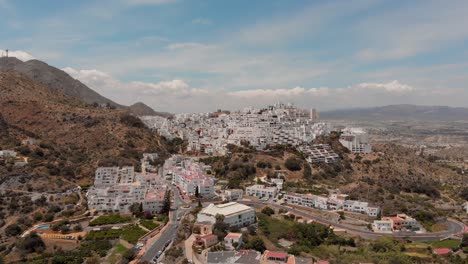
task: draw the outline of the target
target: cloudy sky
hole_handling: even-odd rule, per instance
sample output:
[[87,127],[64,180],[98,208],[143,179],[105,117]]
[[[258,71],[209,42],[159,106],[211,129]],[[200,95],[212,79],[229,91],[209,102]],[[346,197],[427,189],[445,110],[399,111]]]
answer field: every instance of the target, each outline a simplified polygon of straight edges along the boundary
[[217,109],[236,109],[249,105],[264,105],[278,101],[291,102],[302,107],[316,107],[321,110],[406,103],[433,105],[468,106],[468,0],[430,1],[365,0],[349,1],[310,1],[238,0],[234,1],[182,0],[124,0],[70,1],[0,0],[0,49],[14,50],[12,54],[23,60],[36,58],[62,69],[102,94],[119,103],[128,104],[141,101],[160,111],[182,112],[207,111]]

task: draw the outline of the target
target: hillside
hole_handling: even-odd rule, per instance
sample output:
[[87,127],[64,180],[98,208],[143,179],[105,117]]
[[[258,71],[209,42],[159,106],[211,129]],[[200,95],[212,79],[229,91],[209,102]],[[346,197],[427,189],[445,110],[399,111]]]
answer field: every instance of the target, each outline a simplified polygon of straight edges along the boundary
[[[7,149],[15,149],[29,158],[30,167],[34,169],[32,175],[46,179],[50,176],[64,176],[55,180],[63,179],[85,183],[90,183],[94,175],[94,171],[98,164],[137,164],[142,152],[153,151],[165,155],[165,145],[159,141],[159,137],[151,133],[138,118],[121,109],[111,109],[95,108],[76,99],[58,92],[53,93],[46,87],[16,72],[0,72],[0,131],[8,140],[0,140],[0,148]],[[31,136],[41,142],[30,146],[21,146],[21,140]],[[47,189],[54,185],[43,181],[37,188],[48,184]]]
[[109,105],[113,108],[125,109],[136,115],[151,115],[170,116],[170,113],[156,112],[148,106],[140,102],[128,107],[118,104],[94,91],[78,80],[75,79],[65,72],[46,63],[38,60],[31,60],[24,62],[14,57],[0,57],[0,71],[14,71],[22,74],[32,80],[41,84],[53,92],[58,92],[77,99],[87,104]]
[[129,107],[130,111],[135,115],[140,116],[159,116],[168,117],[172,116],[172,114],[164,112],[157,112],[152,109],[152,108],[141,102],[138,102],[130,106]]
[[360,108],[337,110],[322,112],[320,116],[323,119],[357,120],[365,120],[369,121],[376,120],[407,120],[430,121],[468,121],[468,108],[441,106],[429,106],[407,105],[391,105],[387,106],[368,108]]
[[78,99],[89,104],[95,103],[102,104],[109,104],[116,107],[124,107],[102,96],[79,81],[73,78],[63,71],[38,60],[32,60],[23,62],[13,57],[2,57],[0,60],[0,70],[12,70],[23,74],[32,80],[42,84],[53,91],[60,92],[64,94]]

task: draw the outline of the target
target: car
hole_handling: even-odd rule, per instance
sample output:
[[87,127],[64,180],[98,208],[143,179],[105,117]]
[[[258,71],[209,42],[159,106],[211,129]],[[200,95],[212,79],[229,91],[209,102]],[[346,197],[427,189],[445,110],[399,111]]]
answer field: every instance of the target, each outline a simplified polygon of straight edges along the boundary
[[162,252],[160,249],[156,254],[155,259],[157,259],[161,256]]
[[200,248],[198,248],[197,251],[198,254],[201,254],[202,253],[202,249]]
[[177,217],[177,221],[180,221],[181,219],[181,217]]

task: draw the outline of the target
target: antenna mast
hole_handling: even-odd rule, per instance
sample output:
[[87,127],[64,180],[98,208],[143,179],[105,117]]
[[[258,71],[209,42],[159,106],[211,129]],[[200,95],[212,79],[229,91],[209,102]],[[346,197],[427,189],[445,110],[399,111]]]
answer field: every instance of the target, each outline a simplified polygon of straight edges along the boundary
[[8,57],[9,50],[7,48],[6,51],[6,57]]

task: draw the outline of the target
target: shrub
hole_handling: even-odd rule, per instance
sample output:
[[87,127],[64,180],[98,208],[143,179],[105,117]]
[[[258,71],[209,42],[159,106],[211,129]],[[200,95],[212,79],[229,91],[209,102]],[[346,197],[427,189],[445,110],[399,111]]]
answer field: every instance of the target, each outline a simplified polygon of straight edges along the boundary
[[288,170],[293,171],[297,171],[301,170],[301,163],[298,159],[294,158],[288,158],[285,162],[285,166]]

